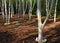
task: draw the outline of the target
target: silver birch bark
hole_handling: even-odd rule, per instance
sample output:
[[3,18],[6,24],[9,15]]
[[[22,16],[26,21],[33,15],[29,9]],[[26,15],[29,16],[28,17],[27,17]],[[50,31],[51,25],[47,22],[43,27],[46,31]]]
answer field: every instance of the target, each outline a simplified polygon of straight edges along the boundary
[[2,0],[2,8],[1,6],[2,13],[3,21],[4,19],[4,0]]
[[[48,40],[46,39],[43,40],[42,36],[43,38],[42,34],[44,27],[48,19],[51,12],[52,8],[49,9],[48,2],[50,4],[48,1],[49,0],[46,0],[46,15],[47,13],[46,18],[42,24],[41,19],[41,0],[37,0],[37,11],[38,23],[38,38],[35,39],[39,42],[37,43],[42,43]],[[52,6],[53,5],[51,5],[51,6]]]
[[17,0],[16,1],[16,15],[17,13],[17,8],[18,4],[17,6]]
[[6,0],[4,0],[5,6],[5,11],[6,19],[6,23],[4,24],[8,23],[8,18],[7,11],[7,7]]
[[[26,0],[22,0],[22,4],[23,10],[23,18],[24,18],[27,7],[27,1]],[[25,5],[26,2],[26,7]]]
[[10,10],[11,6],[10,4],[12,3],[10,1],[12,0],[9,0],[9,10],[8,19],[8,23],[10,23],[10,15],[11,11],[10,13],[11,9]]
[[29,20],[31,20],[32,12],[32,0],[28,0],[30,1],[29,5],[30,3],[29,8]]
[[54,24],[56,21],[56,16],[57,8],[58,0],[56,0],[56,2],[54,14]]
[[36,38],[36,41],[38,41],[38,43],[43,43],[42,40],[42,26],[41,15],[41,0],[37,0],[37,11],[38,23],[38,38]]
[[[54,2],[54,0],[51,0],[51,4],[50,9],[52,9]],[[51,17],[51,12],[50,15]]]
[[19,2],[18,6],[19,4],[18,9],[18,18],[20,14],[20,6],[21,8],[20,3],[22,1],[18,0]]
[[23,10],[23,19],[25,14],[24,9],[24,0],[22,0],[22,4]]
[[33,4],[32,7],[32,11],[34,9],[36,2],[36,0],[34,0],[34,4],[32,1]]
[[21,0],[17,0],[19,1],[18,13],[18,17],[20,17],[21,9]]
[[54,0],[51,0],[51,4],[50,9],[52,9],[54,2]]
[[29,20],[31,20],[32,12],[33,9],[35,5],[36,1],[37,0],[34,0],[34,3],[32,3],[32,0],[29,0]]
[[41,14],[41,0],[37,0],[37,11],[38,23],[38,38],[36,38],[36,41],[38,41],[38,43],[42,43],[46,41],[46,39],[43,40],[43,39],[42,36],[43,38],[42,33],[43,29],[46,22],[49,16],[50,15],[47,16],[43,24],[42,25]]
[[12,18],[14,14],[13,3],[11,1],[11,18]]
[[47,6],[48,4],[48,0],[46,0],[46,12],[47,15],[45,20],[43,24],[43,28],[46,23],[49,17],[50,14],[51,16],[51,12],[53,5],[53,0],[52,3],[50,6],[50,10],[49,8],[48,10],[49,6]]

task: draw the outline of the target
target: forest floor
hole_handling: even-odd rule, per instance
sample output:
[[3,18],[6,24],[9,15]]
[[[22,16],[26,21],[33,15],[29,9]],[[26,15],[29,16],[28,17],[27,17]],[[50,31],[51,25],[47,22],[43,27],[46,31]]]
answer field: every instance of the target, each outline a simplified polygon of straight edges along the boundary
[[[2,20],[0,20],[0,43],[37,43],[35,40],[38,34],[38,25],[37,18],[34,14],[32,17],[32,20],[30,21],[28,20],[28,16],[25,16],[25,18],[19,17],[21,18],[13,17],[11,20],[11,24],[9,25],[4,25],[4,21]],[[43,38],[46,38],[47,40],[47,42],[45,43],[60,43],[60,19],[58,18],[57,17],[57,21],[58,22],[54,23],[52,18],[50,18],[47,22],[44,28],[43,33]],[[44,21],[45,17],[42,17],[42,21]],[[0,19],[1,19],[1,18],[0,17]]]

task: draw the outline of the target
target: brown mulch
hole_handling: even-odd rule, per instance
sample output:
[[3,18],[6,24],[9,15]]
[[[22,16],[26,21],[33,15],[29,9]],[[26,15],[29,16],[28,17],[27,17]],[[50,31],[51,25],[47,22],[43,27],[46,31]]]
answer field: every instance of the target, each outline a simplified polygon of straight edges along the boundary
[[[29,22],[25,21],[25,23],[22,18],[20,18],[17,20],[21,21],[19,23],[21,24],[17,25],[16,25],[12,22],[11,23],[10,25],[3,25],[3,23],[0,23],[0,43],[20,43],[21,41],[22,40],[23,40],[30,37],[38,34],[38,30],[36,29],[38,29],[37,24],[37,19],[34,18],[33,21],[27,21]],[[43,33],[44,38],[47,38],[48,39],[48,43],[52,43],[57,41],[57,43],[59,43],[60,35],[60,28],[59,30],[60,26],[60,20],[59,22],[60,19],[57,19],[58,22],[54,23],[53,22],[52,23],[53,19],[49,19],[47,23],[44,28]],[[15,19],[16,20],[12,20],[10,21],[15,21],[18,19]],[[35,36],[34,41],[36,37],[37,36]],[[36,41],[32,42],[32,43],[36,43],[34,42]],[[28,42],[27,40],[25,43]],[[31,40],[30,38],[29,40]],[[22,21],[23,21],[23,22],[22,23]],[[48,24],[48,22],[49,22],[49,23]],[[30,41],[30,43],[31,43],[31,42]]]

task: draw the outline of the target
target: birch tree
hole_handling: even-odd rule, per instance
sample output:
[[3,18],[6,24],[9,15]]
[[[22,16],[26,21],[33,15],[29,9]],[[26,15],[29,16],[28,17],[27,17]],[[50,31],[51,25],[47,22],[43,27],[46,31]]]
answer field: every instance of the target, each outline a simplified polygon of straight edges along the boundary
[[[46,4],[46,9],[48,9],[48,11],[52,9],[54,2],[54,0],[47,0],[46,2],[47,6]],[[51,17],[51,12],[50,15]]]
[[37,11],[38,23],[38,38],[36,38],[36,41],[38,41],[38,43],[42,43],[42,29],[41,31],[42,27],[41,15],[41,0],[37,0]]
[[[51,0],[51,4],[50,9],[52,9],[54,2],[54,0]],[[50,15],[51,17],[51,12]]]
[[2,16],[4,21],[4,8],[5,4],[4,6],[4,0],[2,0]]
[[9,9],[8,20],[9,25],[10,24],[10,20],[11,10],[11,0],[9,0]]
[[19,18],[20,10],[20,6],[21,8],[20,3],[22,1],[18,0],[18,4],[19,2],[18,7],[18,16]]
[[[29,22],[31,20],[31,16],[32,16],[32,11],[34,7],[36,2],[36,0],[34,0],[34,1],[33,0],[29,0]],[[32,1],[33,1],[33,2]]]
[[11,2],[11,19],[13,17],[14,13],[13,2]]
[[27,1],[26,0],[22,0],[22,4],[23,12],[23,18],[24,18],[26,10],[27,10]]
[[19,0],[18,0],[19,2],[18,13],[18,17],[20,17],[21,11],[21,2],[23,1]]
[[17,10],[18,3],[17,0],[15,0],[16,2],[16,15],[18,11]]
[[6,23],[3,25],[9,25],[10,23],[10,0],[9,0],[9,4],[8,8],[9,6],[8,10],[9,10],[7,13],[7,0],[4,0],[5,6],[5,11],[6,19]]
[[3,25],[7,25],[8,23],[8,18],[7,11],[7,7],[6,0],[4,0],[5,7],[5,11],[6,19],[6,23]]
[[[45,25],[48,19],[51,12],[52,8],[49,9],[49,7],[48,2],[50,4],[48,1],[49,0],[46,0],[46,15],[47,13],[46,18],[42,24],[41,15],[41,0],[37,0],[37,11],[38,23],[38,38],[36,38],[36,41],[38,41],[38,43],[42,43],[46,41],[47,41],[47,39],[43,39],[43,37],[42,33]],[[52,6],[53,5],[51,5],[51,6]]]
[[29,0],[30,4],[29,2],[30,5],[29,6],[29,20],[31,20],[32,12],[32,0]]
[[55,8],[54,15],[54,24],[56,21],[56,15],[57,9],[56,11],[57,8],[58,0],[56,0]]

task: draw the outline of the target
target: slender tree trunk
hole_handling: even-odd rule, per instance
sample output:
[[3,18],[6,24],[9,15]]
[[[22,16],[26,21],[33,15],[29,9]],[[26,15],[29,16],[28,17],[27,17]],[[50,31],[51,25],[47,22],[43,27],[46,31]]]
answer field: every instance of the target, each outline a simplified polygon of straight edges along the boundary
[[51,4],[50,9],[52,9],[54,2],[54,0],[51,0]]
[[18,13],[18,17],[20,17],[21,11],[21,0],[17,0],[19,1]]
[[17,8],[18,4],[17,6],[17,0],[16,1],[16,15],[17,13]]
[[10,10],[11,6],[10,4],[12,3],[10,1],[12,0],[9,0],[9,10],[8,19],[8,23],[10,23],[10,17],[11,11],[10,13],[11,9]]
[[47,3],[48,9],[49,11],[50,1],[51,0],[47,0],[48,5]]
[[[24,18],[27,8],[27,1],[26,0],[22,0],[22,4],[23,10],[23,18]],[[25,5],[26,3],[26,7]]]
[[4,20],[4,0],[2,0],[2,12],[3,22]]
[[18,17],[20,17],[20,6],[21,8],[20,3],[22,1],[18,0],[19,1],[18,4],[19,2],[18,6],[19,4],[18,9]]
[[34,0],[34,4],[32,1],[33,4],[32,7],[32,11],[34,9],[36,2],[36,0]]
[[[51,9],[52,9],[54,2],[54,0],[51,0],[50,10]],[[50,16],[53,16],[51,14],[50,12]]]
[[43,23],[43,28],[46,23],[49,17],[50,14],[51,16],[51,12],[53,4],[49,5],[51,6],[49,10],[48,8],[50,7],[48,5],[47,7],[48,3],[48,0],[46,0],[46,12],[47,15],[45,21]]
[[11,1],[11,18],[12,18],[14,14],[13,3]]
[[24,0],[22,0],[22,4],[23,10],[23,19],[25,14],[24,5]]
[[58,0],[56,0],[56,2],[54,14],[54,24],[56,21],[56,15],[57,9],[56,11],[57,8]]
[[29,10],[29,19],[31,22],[32,10],[32,0],[28,0],[30,1]]
[[42,26],[41,15],[41,0],[37,0],[37,11],[38,23],[38,37],[36,41],[38,41],[38,43],[43,43],[42,40]]
[[48,0],[46,0],[46,15],[47,17],[49,7]]
[[8,18],[7,11],[7,7],[6,0],[4,0],[5,6],[5,11],[6,19],[6,23],[8,23]]
[[[42,24],[41,17],[41,0],[37,0],[37,11],[38,23],[38,38],[35,39],[39,42],[37,43],[42,43],[48,40],[46,39],[43,40],[42,36],[43,38],[42,34],[44,27],[50,15],[52,9],[53,8],[49,9],[48,2],[50,4],[48,1],[49,0],[46,0],[46,15],[47,13],[46,18]],[[51,5],[51,6],[52,6],[53,5]]]
[[28,0],[30,1],[29,4],[30,4],[29,7],[29,19],[31,22],[32,11],[35,5],[35,2],[37,1],[34,0],[34,3],[32,5],[32,0]]

